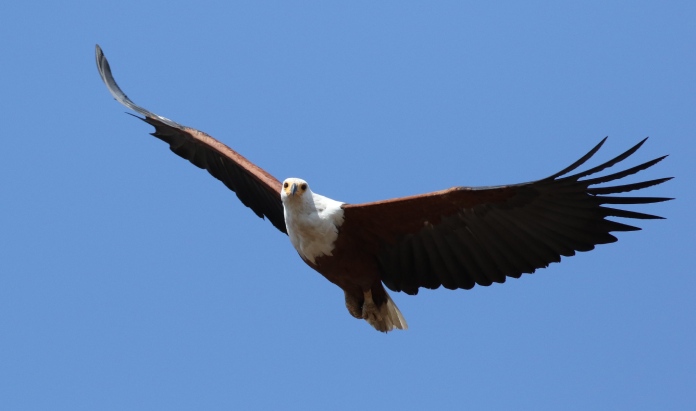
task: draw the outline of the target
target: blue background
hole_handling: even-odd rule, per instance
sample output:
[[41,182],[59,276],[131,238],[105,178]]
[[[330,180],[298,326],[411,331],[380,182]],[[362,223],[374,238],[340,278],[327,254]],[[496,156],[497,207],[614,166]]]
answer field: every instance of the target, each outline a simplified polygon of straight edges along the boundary
[[[8,410],[361,409],[675,410],[696,408],[694,182],[696,111],[696,2],[520,2],[126,1],[4,2],[0,7],[0,106],[2,154],[0,169],[0,408]],[[315,192],[354,204],[454,187],[515,183],[546,177],[572,163],[606,135],[610,138],[592,164],[611,158],[647,136],[652,137],[626,166],[671,153],[670,158],[629,181],[675,176],[675,180],[648,190],[649,195],[677,197],[676,201],[633,208],[667,217],[664,221],[637,222],[645,231],[619,234],[620,241],[568,259],[520,279],[468,291],[424,290],[418,296],[392,295],[411,326],[408,331],[380,334],[347,314],[341,291],[303,264],[284,235],[246,209],[221,183],[169,152],[165,144],[147,135],[153,128],[131,117],[108,95],[94,64],[94,43],[102,45],[120,85],[134,101],[155,112],[211,134],[281,179],[292,176],[308,179]]]

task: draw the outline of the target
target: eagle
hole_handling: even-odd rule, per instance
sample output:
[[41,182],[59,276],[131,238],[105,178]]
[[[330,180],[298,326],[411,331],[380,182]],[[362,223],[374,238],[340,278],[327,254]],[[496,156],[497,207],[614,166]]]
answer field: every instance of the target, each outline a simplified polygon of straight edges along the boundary
[[526,183],[484,187],[455,187],[425,194],[360,204],[351,204],[331,199],[314,192],[307,181],[300,178],[287,178],[282,182],[218,140],[198,130],[181,125],[133,103],[117,85],[105,55],[97,44],[96,61],[100,76],[111,94],[118,102],[143,116],[139,118],[154,127],[153,136],[167,143],[174,153],[208,172],[236,194],[243,204],[289,237],[290,242],[305,263],[344,291],[347,310],[353,317],[365,320],[380,332],[407,328],[407,322],[385,289],[415,295],[422,288],[470,289],[477,285],[484,286],[505,282],[507,277],[517,278],[582,251],[590,251],[597,245],[618,241],[610,232],[635,231],[641,228],[608,219],[614,217],[633,219],[659,219],[663,217],[607,206],[655,203],[672,200],[664,197],[620,196],[614,195],[643,189],[669,181],[671,177],[626,184],[597,186],[640,172],[663,160],[665,156],[617,172],[598,174],[629,157],[641,147],[647,138],[609,161],[584,171],[571,173],[592,157],[606,141],[606,137],[576,162],[549,177]]

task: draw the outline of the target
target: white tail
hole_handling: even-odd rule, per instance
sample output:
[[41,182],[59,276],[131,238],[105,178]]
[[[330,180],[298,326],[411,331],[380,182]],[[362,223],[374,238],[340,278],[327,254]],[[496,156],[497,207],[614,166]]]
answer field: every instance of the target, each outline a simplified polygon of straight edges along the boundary
[[367,291],[365,294],[365,300],[363,306],[363,318],[378,331],[387,332],[396,329],[406,330],[408,326],[403,316],[398,308],[391,298],[388,293],[385,292],[387,297],[387,302],[380,307],[376,306],[373,300],[371,291]]

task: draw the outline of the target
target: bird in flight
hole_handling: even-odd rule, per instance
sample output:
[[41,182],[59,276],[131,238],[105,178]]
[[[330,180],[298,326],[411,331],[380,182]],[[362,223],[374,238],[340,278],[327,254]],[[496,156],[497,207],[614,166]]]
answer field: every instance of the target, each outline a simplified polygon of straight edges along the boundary
[[664,156],[627,169],[603,175],[598,174],[628,158],[642,146],[645,139],[618,156],[596,167],[570,174],[599,151],[607,137],[576,162],[549,177],[526,183],[486,187],[455,187],[425,194],[360,204],[349,204],[314,193],[306,180],[289,177],[282,182],[211,136],[153,113],[133,103],[117,85],[101,48],[96,45],[96,61],[100,75],[113,97],[120,103],[143,116],[142,120],[155,127],[154,136],[169,144],[171,151],[208,172],[235,193],[242,203],[288,236],[291,243],[305,263],[344,291],[346,308],[353,317],[364,320],[381,332],[408,328],[405,319],[385,289],[415,295],[420,288],[470,289],[477,284],[483,286],[505,282],[506,277],[518,278],[578,252],[592,250],[596,245],[617,241],[611,232],[640,230],[640,228],[607,219],[613,217],[632,219],[659,219],[663,217],[612,207],[617,206],[663,202],[671,198],[659,197],[615,196],[615,194],[644,189],[672,179],[663,178],[635,183],[596,187],[649,168],[662,160]]

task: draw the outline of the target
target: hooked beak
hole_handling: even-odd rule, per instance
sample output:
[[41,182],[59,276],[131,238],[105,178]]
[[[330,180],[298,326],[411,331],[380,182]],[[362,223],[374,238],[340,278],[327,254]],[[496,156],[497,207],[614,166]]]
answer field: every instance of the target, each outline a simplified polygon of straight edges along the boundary
[[297,190],[297,184],[293,182],[290,188],[291,195],[294,196]]

